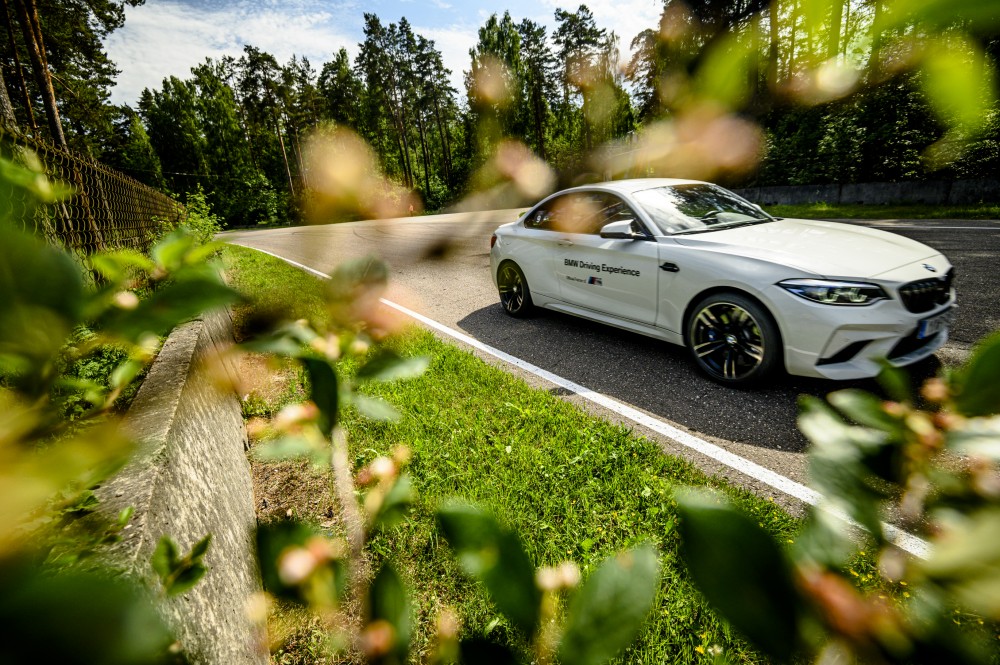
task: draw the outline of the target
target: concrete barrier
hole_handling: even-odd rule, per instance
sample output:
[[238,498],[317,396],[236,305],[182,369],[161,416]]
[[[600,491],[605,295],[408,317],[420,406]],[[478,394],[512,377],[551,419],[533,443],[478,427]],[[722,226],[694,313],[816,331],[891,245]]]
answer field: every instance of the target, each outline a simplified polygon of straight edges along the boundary
[[134,517],[111,553],[112,562],[133,576],[149,581],[151,588],[160,588],[149,560],[161,536],[169,533],[185,553],[206,534],[213,535],[205,560],[209,572],[194,589],[161,603],[161,610],[191,663],[222,664],[266,664],[267,656],[259,651],[246,610],[246,600],[262,587],[255,562],[253,533],[256,525],[250,470],[245,454],[247,439],[239,402],[233,393],[219,390],[200,359],[232,343],[232,320],[227,310],[190,322],[175,329],[166,341],[127,414],[125,425],[140,444],[131,461],[119,474],[97,490],[102,513],[111,517],[130,505],[135,509]]
[[882,205],[903,204],[948,205],[973,205],[981,203],[1000,203],[1000,181],[989,179],[979,180],[893,182],[753,187],[733,190],[750,201],[763,205],[793,205],[817,203]]

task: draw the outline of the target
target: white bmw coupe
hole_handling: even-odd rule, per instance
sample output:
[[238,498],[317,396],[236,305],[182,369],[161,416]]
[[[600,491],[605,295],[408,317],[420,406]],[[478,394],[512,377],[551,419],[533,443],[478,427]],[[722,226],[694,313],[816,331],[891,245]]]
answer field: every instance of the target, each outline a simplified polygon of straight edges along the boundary
[[720,383],[737,384],[755,381],[783,367],[790,374],[852,380],[877,375],[882,358],[899,367],[926,358],[946,343],[955,299],[953,267],[941,253],[923,244],[892,233],[840,223],[776,218],[726,189],[706,182],[668,179],[634,179],[572,188],[547,197],[514,222],[499,227],[491,240],[491,268],[503,308],[510,316],[524,317],[535,307],[544,307],[686,346],[700,369]]

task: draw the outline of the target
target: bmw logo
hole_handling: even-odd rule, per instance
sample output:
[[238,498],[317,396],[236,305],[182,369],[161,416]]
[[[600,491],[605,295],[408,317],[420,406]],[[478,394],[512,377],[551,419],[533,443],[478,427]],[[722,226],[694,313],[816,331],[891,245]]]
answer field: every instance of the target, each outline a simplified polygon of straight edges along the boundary
[[925,263],[923,266],[925,269],[931,272],[937,272],[937,270],[934,266]]

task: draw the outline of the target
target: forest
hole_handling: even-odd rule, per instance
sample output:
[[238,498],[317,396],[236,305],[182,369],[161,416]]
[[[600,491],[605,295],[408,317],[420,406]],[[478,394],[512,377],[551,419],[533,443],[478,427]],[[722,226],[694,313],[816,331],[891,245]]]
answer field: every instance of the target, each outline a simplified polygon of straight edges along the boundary
[[456,91],[435,42],[417,33],[405,17],[393,22],[368,13],[355,58],[342,48],[321,64],[295,55],[286,63],[249,44],[238,57],[207,58],[184,78],[169,77],[156,89],[145,89],[134,107],[109,103],[117,71],[103,44],[125,21],[125,5],[140,6],[144,0],[0,0],[4,22],[0,43],[0,116],[17,130],[89,156],[177,197],[202,189],[228,227],[298,222],[307,198],[307,137],[336,127],[349,129],[366,141],[385,176],[416,194],[425,211],[442,210],[482,185],[481,171],[503,141],[516,141],[550,166],[559,185],[641,174],[713,179],[732,185],[772,185],[995,177],[1000,170],[1000,116],[996,100],[995,70],[1000,56],[1000,14],[984,2],[953,7],[929,1],[918,16],[905,11],[915,3],[863,0],[665,0],[661,19],[626,45],[582,4],[574,11],[555,9],[553,29],[507,12],[493,14],[480,27],[463,74],[464,88]]

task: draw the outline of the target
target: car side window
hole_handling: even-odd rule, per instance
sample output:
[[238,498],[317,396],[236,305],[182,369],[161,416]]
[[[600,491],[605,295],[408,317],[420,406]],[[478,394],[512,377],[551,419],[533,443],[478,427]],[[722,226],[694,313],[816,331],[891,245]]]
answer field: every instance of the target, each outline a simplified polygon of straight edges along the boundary
[[552,230],[553,215],[552,210],[553,204],[559,199],[555,199],[540,207],[524,219],[524,226],[529,229]]
[[648,232],[631,207],[617,196],[609,194],[605,194],[605,206],[602,211],[603,217],[594,233],[599,234],[602,227],[613,222],[627,221],[631,223],[631,228],[634,233],[648,236]]
[[614,221],[632,221],[633,229],[638,233],[647,233],[632,210],[625,202],[615,195],[603,192],[577,192],[564,195],[551,200],[527,216],[524,222],[525,228],[594,235],[598,235],[605,225]]

